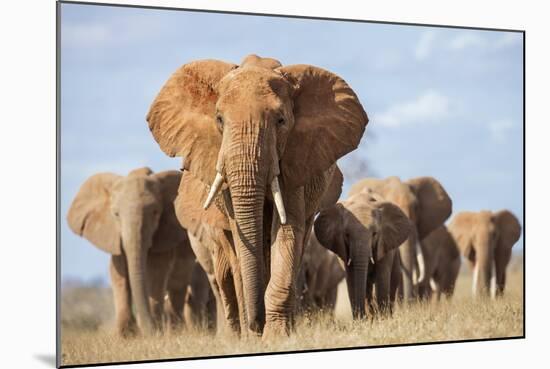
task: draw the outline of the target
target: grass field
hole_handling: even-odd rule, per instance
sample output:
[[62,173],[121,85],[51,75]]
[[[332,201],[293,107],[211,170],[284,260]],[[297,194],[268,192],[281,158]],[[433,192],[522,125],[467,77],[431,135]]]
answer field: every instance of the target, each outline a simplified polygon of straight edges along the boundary
[[466,265],[462,267],[454,298],[450,301],[399,306],[391,318],[356,323],[351,320],[345,285],[341,285],[334,319],[324,314],[303,317],[298,320],[295,333],[290,337],[266,343],[258,339],[246,339],[238,340],[199,331],[183,331],[177,334],[169,333],[152,337],[139,337],[131,339],[122,339],[116,336],[113,329],[114,311],[109,288],[70,288],[62,294],[62,323],[61,348],[63,365],[170,358],[179,358],[195,356],[203,357],[216,355],[299,350],[439,341],[521,336],[523,332],[523,273],[521,256],[515,256],[508,269],[508,283],[504,298],[497,300],[472,300],[471,295],[471,276]]

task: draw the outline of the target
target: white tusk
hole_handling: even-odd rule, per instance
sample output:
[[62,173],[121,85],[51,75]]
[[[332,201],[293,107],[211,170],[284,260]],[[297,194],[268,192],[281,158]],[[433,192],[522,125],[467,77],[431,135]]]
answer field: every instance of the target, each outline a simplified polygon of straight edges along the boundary
[[281,191],[279,185],[278,178],[276,177],[275,176],[271,184],[271,188],[273,197],[280,219],[281,224],[286,224],[286,214],[284,205]]
[[203,207],[205,210],[208,209],[212,202],[215,196],[221,187],[221,185],[223,181],[223,176],[218,172],[210,189],[210,191],[206,200]]
[[418,266],[419,272],[418,279],[418,283],[422,283],[425,278],[425,262],[420,242],[419,241],[416,245],[416,255]]

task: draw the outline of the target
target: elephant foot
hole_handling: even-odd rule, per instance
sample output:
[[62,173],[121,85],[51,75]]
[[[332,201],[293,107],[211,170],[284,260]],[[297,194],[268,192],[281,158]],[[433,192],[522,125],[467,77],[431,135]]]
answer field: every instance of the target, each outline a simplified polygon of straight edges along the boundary
[[138,328],[137,323],[133,320],[128,320],[130,321],[122,322],[117,324],[117,332],[119,336],[126,339],[133,338],[137,336],[139,331]]
[[268,321],[265,325],[263,330],[262,341],[266,342],[275,339],[285,338],[290,336],[290,330],[289,323],[285,321]]

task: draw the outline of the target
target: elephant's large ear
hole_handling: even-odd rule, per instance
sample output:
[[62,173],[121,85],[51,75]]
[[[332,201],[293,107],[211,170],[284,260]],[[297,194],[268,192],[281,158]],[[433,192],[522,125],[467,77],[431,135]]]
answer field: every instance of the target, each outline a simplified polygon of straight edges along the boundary
[[380,230],[377,236],[378,238],[376,254],[376,259],[379,260],[390,251],[400,246],[409,236],[411,231],[413,231],[413,227],[409,219],[398,206],[386,201],[376,202],[376,208],[379,215],[380,223]]
[[228,219],[225,214],[221,209],[223,209],[222,196],[217,196],[215,200],[216,202],[206,210],[203,209],[203,205],[206,199],[208,192],[205,184],[200,181],[187,171],[184,171],[180,184],[178,195],[174,203],[177,217],[181,225],[189,232],[196,237],[200,238],[200,230],[202,224],[207,224],[212,227],[230,230]]
[[419,201],[417,213],[417,223],[418,237],[421,240],[446,221],[451,214],[452,210],[452,203],[451,199],[439,181],[431,177],[420,177],[406,181],[415,193]]
[[498,247],[509,249],[511,249],[513,246],[519,239],[521,235],[521,226],[516,216],[507,210],[502,210],[494,214],[494,218],[499,230],[499,236]]
[[343,205],[339,203],[331,207],[320,212],[314,223],[314,235],[322,246],[338,255],[342,260],[346,261],[347,256],[346,253],[344,241],[344,228],[342,215]]
[[172,248],[179,246],[187,240],[187,236],[186,231],[179,222],[176,216],[174,205],[182,175],[181,171],[164,171],[151,175],[156,178],[160,184],[163,207],[163,211],[160,216],[158,227],[154,235],[153,244],[155,248],[151,251],[159,252],[166,251]]
[[121,251],[120,231],[110,208],[110,199],[111,189],[114,183],[122,177],[111,173],[102,173],[91,176],[83,183],[78,193],[74,199],[67,214],[67,221],[70,228],[76,234],[85,238],[99,248],[113,255],[119,255]]
[[306,65],[290,65],[277,69],[296,85],[294,96],[294,114],[295,124],[293,132],[289,135],[281,162],[281,169],[286,186],[293,188],[306,184],[313,176],[321,174],[337,161],[342,156],[352,151],[358,146],[368,121],[368,117],[355,93],[344,80],[332,73],[317,67]]
[[162,88],[150,108],[147,118],[150,130],[162,150],[170,157],[181,156],[185,158],[184,166],[203,182],[209,184],[215,179],[215,167],[222,136],[216,126],[215,119],[215,105],[218,97],[217,88],[218,83],[230,70],[234,69],[236,65],[215,60],[203,60],[187,64],[179,68],[169,79]]

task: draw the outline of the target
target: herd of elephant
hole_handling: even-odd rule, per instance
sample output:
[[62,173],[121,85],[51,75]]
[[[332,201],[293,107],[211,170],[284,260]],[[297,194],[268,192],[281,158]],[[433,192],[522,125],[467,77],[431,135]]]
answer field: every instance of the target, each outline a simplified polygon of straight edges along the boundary
[[292,334],[296,316],[307,309],[334,310],[338,285],[345,277],[354,320],[391,313],[396,302],[406,303],[452,295],[462,256],[474,266],[473,291],[475,295],[491,295],[491,279],[496,280],[493,296],[504,293],[506,267],[522,230],[516,217],[509,211],[460,212],[445,226],[452,212],[452,200],[440,182],[429,176],[403,181],[397,177],[382,179],[366,178],[353,185],[346,200],[339,200],[344,178],[335,162],[358,147],[369,119],[356,94],[345,81],[332,72],[310,65],[282,66],[278,60],[249,55],[238,65],[215,60],[200,60],[183,65],[169,78],[151,105],[146,121],[154,139],[166,155],[184,157],[181,170],[153,173],[148,167],[134,170],[124,177],[110,173],[95,174],[83,183],[66,216],[71,230],[111,255],[110,271],[118,332],[124,336],[152,333],[173,326],[198,325],[241,336],[260,336],[264,339]]

